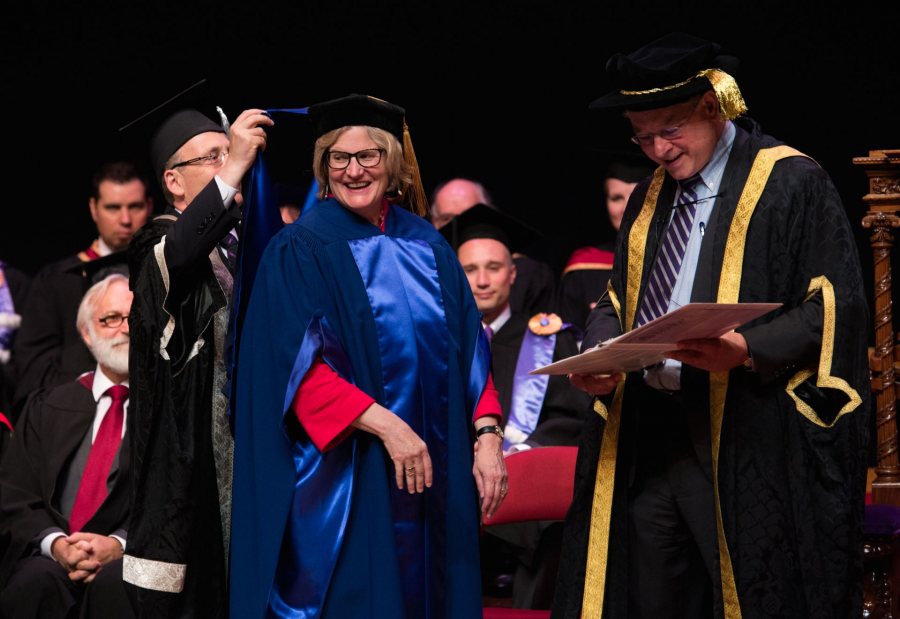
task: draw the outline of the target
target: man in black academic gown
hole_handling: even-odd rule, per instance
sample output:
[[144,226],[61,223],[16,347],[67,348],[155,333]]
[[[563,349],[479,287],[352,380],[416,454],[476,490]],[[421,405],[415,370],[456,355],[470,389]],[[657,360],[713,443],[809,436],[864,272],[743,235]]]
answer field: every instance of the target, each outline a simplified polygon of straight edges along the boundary
[[266,142],[264,128],[274,122],[259,109],[245,110],[232,124],[229,132],[196,109],[177,109],[189,98],[185,94],[161,105],[129,129],[140,134],[140,125],[156,128],[150,143],[153,170],[171,204],[165,214],[153,220],[135,238],[130,253],[131,283],[136,295],[131,314],[132,332],[133,401],[129,429],[132,435],[135,473],[133,515],[123,573],[143,617],[227,617],[227,554],[230,526],[233,443],[228,425],[223,356],[237,239],[235,229],[241,218],[240,188],[243,177]]
[[46,265],[37,274],[25,302],[21,307],[22,323],[15,341],[14,352],[18,373],[12,413],[16,414],[29,394],[37,389],[69,382],[95,365],[95,361],[86,348],[75,326],[76,310],[88,287],[113,272],[127,273],[126,250],[133,236],[150,218],[153,208],[145,181],[134,164],[122,160],[103,164],[93,175],[91,195],[88,201],[89,211],[97,229],[97,238],[84,250]]
[[[510,300],[512,310],[530,315],[537,312],[551,310],[555,301],[556,279],[549,265],[522,252],[530,251],[531,247],[519,246],[513,256],[518,273],[517,283],[513,285]],[[477,204],[493,205],[490,196],[481,183],[463,178],[454,178],[439,184],[433,192],[430,215],[432,223],[436,228],[446,232],[445,228],[453,219]],[[531,235],[532,242],[539,238],[541,233]],[[452,243],[452,237],[448,237]]]
[[[528,366],[526,371],[577,354],[576,334],[553,313],[541,312],[531,317],[512,308],[511,291],[518,277],[518,269],[512,258],[512,252],[534,235],[528,226],[490,206],[479,204],[469,209],[444,228],[445,233],[457,249],[457,254],[466,274],[491,343],[493,379],[504,413],[505,450],[514,451],[545,445],[576,445],[583,418],[590,409],[590,397],[571,386],[565,376],[540,377],[515,375],[519,359]],[[538,411],[539,415],[531,419],[526,413],[526,409]],[[522,382],[530,382],[530,388],[523,388]]]
[[599,397],[580,444],[574,501],[568,515],[553,617],[660,618],[860,617],[862,612],[862,529],[869,415],[866,353],[867,309],[854,235],[831,179],[813,160],[767,135],[749,117],[733,74],[737,59],[719,54],[719,44],[674,32],[630,54],[615,54],[606,65],[615,89],[592,104],[592,109],[625,113],[637,144],[660,167],[632,193],[617,240],[609,293],[589,315],[583,350],[690,302],[779,302],[782,307],[719,338],[682,341],[664,363],[637,372],[571,376],[572,383]]
[[126,277],[114,274],[94,285],[86,294],[78,311],[78,328],[96,360],[95,369],[64,385],[36,392],[28,401],[0,467],[0,545],[4,550],[0,564],[0,616],[10,619],[68,617],[81,604],[81,617],[132,617],[131,607],[121,583],[121,560],[126,543],[131,491],[128,442],[123,436],[128,407],[128,360],[129,332],[127,319],[132,298]]
[[[591,397],[572,386],[565,376],[527,376],[528,371],[555,361],[577,354],[576,333],[553,313],[539,313],[531,317],[511,309],[510,296],[518,272],[510,254],[515,246],[528,238],[528,228],[487,205],[476,205],[458,217],[450,226],[457,226],[458,257],[471,287],[491,345],[491,372],[503,412],[504,450],[506,454],[544,446],[576,445],[585,418],[591,414]],[[559,552],[560,523],[523,523],[489,528],[483,542],[483,569],[487,575],[486,591],[503,593],[503,555],[516,556],[512,593],[514,606],[520,608],[550,608]],[[513,546],[498,543],[495,535]]]

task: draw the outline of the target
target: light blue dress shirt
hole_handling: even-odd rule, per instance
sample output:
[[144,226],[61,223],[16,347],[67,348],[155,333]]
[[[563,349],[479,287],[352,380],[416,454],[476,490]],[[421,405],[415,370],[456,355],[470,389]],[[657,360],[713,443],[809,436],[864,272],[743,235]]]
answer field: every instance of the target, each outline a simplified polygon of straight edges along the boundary
[[[735,137],[735,126],[729,120],[726,124],[709,162],[700,172],[701,180],[694,189],[697,195],[697,207],[685,253],[672,293],[667,310],[668,313],[689,303],[704,233],[718,194],[721,181]],[[680,391],[681,362],[667,358],[662,365],[645,370],[645,381],[649,386],[666,391]],[[681,193],[679,189],[675,197],[675,205]]]

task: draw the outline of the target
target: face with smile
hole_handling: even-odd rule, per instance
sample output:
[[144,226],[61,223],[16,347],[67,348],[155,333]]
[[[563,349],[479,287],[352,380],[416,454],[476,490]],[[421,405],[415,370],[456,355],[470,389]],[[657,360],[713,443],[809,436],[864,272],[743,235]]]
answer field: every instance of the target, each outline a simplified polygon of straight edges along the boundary
[[[698,100],[694,99],[667,107],[650,110],[625,112],[632,126],[635,136],[640,138],[639,144],[646,156],[656,163],[663,166],[668,174],[676,180],[686,179],[703,169],[710,160],[725,123],[719,111],[718,101],[713,91],[707,91]],[[673,134],[677,137],[662,137]]]
[[[378,164],[370,167],[363,167],[359,162],[357,157],[351,157],[346,168],[342,169],[328,168],[329,187],[335,198],[348,209],[373,223],[378,221],[381,211],[382,201],[389,187],[389,179],[385,164],[385,157],[383,154]],[[370,137],[366,128],[362,126],[352,126],[341,133],[335,143],[329,148],[329,152],[340,152],[353,154],[364,150],[381,148]]]
[[458,257],[470,284],[478,309],[482,312],[485,323],[490,323],[508,306],[511,287],[516,279],[516,269],[507,246],[492,238],[476,238],[463,243],[458,250]]

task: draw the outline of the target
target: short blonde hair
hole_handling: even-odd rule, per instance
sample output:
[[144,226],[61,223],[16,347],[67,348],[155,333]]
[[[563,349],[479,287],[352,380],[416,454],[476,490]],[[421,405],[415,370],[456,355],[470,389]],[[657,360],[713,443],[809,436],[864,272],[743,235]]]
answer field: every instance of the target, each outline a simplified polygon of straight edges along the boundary
[[[364,126],[370,139],[380,148],[384,150],[382,161],[388,176],[388,192],[395,193],[408,186],[412,183],[412,173],[403,156],[402,146],[395,136],[389,132],[376,127]],[[327,163],[327,154],[331,148],[342,134],[352,127],[344,126],[325,133],[316,140],[313,157],[313,170],[319,189],[317,197],[324,200],[329,184],[329,169]]]

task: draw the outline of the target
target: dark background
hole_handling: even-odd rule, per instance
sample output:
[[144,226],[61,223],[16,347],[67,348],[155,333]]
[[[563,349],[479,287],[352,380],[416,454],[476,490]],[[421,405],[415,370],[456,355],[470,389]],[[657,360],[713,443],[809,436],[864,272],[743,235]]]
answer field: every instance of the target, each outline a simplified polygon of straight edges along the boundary
[[611,53],[632,50],[670,30],[684,30],[716,41],[743,61],[736,77],[752,112],[765,130],[815,158],[833,177],[859,235],[863,265],[871,265],[866,237],[859,225],[867,185],[864,173],[850,161],[874,148],[900,148],[899,2],[871,8],[861,3],[749,3],[682,6],[678,3],[639,2],[617,5],[606,2],[349,2],[295,2],[290,8],[260,3],[235,8],[219,4],[104,2],[86,5],[33,2],[2,19],[2,139],[6,172],[4,217],[0,226],[0,257],[31,273],[46,262],[85,248],[95,235],[87,207],[90,175],[101,163],[120,154],[116,129],[199,79],[208,78],[215,100],[232,119],[245,107],[299,107],[352,92],[371,94],[404,106],[427,191],[454,174],[483,180],[500,208],[516,213],[548,233],[545,241],[532,252],[560,269],[571,249],[610,236],[601,199],[602,159],[587,149],[629,147],[624,120],[587,114],[588,102],[609,90],[603,66]]

